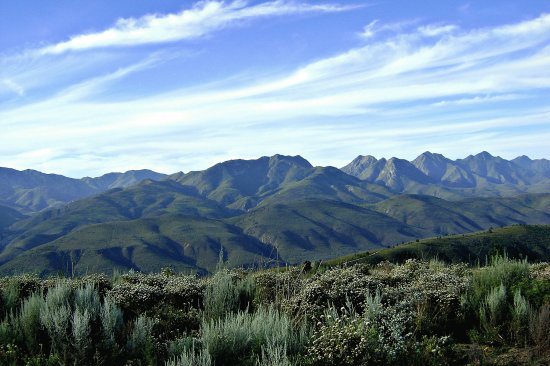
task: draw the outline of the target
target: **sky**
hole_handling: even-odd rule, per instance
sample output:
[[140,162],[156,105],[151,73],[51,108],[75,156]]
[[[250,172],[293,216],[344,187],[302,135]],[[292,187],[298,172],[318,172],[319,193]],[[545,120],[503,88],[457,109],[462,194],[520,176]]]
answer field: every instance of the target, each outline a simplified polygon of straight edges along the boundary
[[137,0],[21,0],[0,2],[0,166],[22,169],[32,169],[74,177],[97,176],[108,172],[147,168],[166,173],[204,169],[216,163],[235,158],[250,159],[277,154],[301,155],[315,165],[343,166],[360,154],[411,159],[428,150],[456,159],[485,150],[508,159],[525,154],[533,158],[550,158],[550,2],[543,0],[410,1],[318,0],[231,1]]

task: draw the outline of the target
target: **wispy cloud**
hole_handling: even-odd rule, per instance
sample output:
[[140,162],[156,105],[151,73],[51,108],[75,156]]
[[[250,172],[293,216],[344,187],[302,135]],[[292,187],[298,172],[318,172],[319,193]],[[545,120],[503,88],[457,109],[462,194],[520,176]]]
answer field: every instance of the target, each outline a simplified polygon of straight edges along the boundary
[[[550,153],[545,139],[550,135],[550,108],[547,102],[550,92],[550,15],[544,14],[536,18],[512,24],[476,29],[462,29],[455,25],[409,23],[399,26],[373,22],[368,24],[361,44],[333,56],[311,61],[299,67],[275,74],[243,71],[244,75],[203,85],[199,83],[167,92],[134,96],[131,92],[122,100],[99,100],[91,98],[118,81],[136,73],[154,73],[165,58],[152,55],[108,71],[94,74],[64,86],[59,92],[42,99],[0,111],[1,142],[0,153],[19,167],[33,167],[79,175],[129,168],[151,167],[167,171],[198,169],[220,160],[239,157],[248,158],[275,153],[303,154],[318,164],[339,165],[360,153],[413,157],[417,152],[432,149],[456,157],[483,149],[509,157],[517,150],[536,156]],[[260,4],[205,2],[175,15],[153,16],[114,27],[114,38],[92,33],[87,42],[79,43],[78,36],[49,50],[46,59],[71,50],[130,44],[134,33],[145,29],[142,42],[167,42],[165,29],[184,19],[203,16],[197,32],[191,33],[182,27],[177,39],[201,37],[211,31],[253,17],[311,11],[339,11],[347,7],[276,1]],[[29,130],[43,139],[37,142],[25,138]]]
[[21,85],[10,79],[3,79],[1,83],[1,86],[8,91],[9,91],[18,95],[18,96],[22,96],[25,95],[25,90]]
[[249,6],[247,1],[238,0],[227,3],[222,1],[201,1],[191,8],[182,11],[176,14],[156,15],[149,15],[139,18],[129,18],[119,19],[113,27],[99,32],[76,35],[65,41],[39,49],[38,54],[59,54],[70,51],[79,51],[97,48],[132,46],[195,39],[227,27],[233,26],[247,20],[258,18],[316,12],[335,12],[346,11],[356,8],[358,6],[326,4],[313,4],[290,1],[278,0]]

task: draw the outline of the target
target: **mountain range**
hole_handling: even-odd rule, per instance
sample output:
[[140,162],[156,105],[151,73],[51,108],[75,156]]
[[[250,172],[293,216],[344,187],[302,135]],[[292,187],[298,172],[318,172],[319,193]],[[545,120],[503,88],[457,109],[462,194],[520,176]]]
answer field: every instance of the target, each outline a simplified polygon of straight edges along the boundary
[[62,205],[68,202],[91,196],[113,188],[122,188],[130,186],[146,179],[159,180],[164,179],[166,175],[147,170],[136,170],[123,173],[111,173],[95,178],[86,177],[81,179],[75,179],[55,174],[47,174],[34,170],[28,170],[20,171],[8,168],[0,168],[0,205],[11,207],[24,213],[29,213],[39,211],[43,209]]
[[408,193],[425,194],[448,199],[459,199],[463,197],[471,197],[508,196],[523,193],[536,193],[547,192],[550,185],[550,161],[545,159],[533,160],[526,156],[522,156],[509,160],[493,156],[485,151],[475,155],[471,155],[463,159],[451,160],[440,154],[425,152],[412,161],[396,158],[384,159],[377,159],[372,156],[359,156],[341,170],[367,182],[383,184],[397,193]]
[[550,160],[532,160],[525,156],[511,160],[495,157],[486,152],[452,161],[442,155],[426,152],[412,161],[359,156],[343,168],[315,167],[302,157],[277,155],[251,160],[232,160],[217,164],[205,170],[165,175],[146,170],[107,174],[98,178],[75,179],[28,170],[22,172],[0,167],[0,273],[37,272],[41,274],[64,273],[112,272],[116,269],[152,271],[168,266],[184,271],[206,273],[215,268],[220,252],[229,266],[258,266],[326,259],[361,251],[392,246],[426,237],[465,233],[513,224],[550,224]]

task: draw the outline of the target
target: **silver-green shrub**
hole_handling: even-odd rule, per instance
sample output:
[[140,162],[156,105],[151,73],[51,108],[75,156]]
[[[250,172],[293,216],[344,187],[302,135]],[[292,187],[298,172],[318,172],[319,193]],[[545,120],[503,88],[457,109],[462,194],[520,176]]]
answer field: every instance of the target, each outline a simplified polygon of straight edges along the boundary
[[4,315],[8,315],[10,311],[14,310],[18,305],[20,301],[20,296],[19,281],[15,278],[10,278],[2,287],[1,297],[2,297],[1,301],[3,305],[4,309]]
[[529,263],[525,260],[514,260],[510,259],[505,256],[494,256],[491,260],[490,265],[479,269],[473,273],[472,282],[467,295],[467,301],[473,309],[477,309],[481,306],[487,295],[491,291],[502,284],[507,288],[512,288],[515,284],[524,279],[529,278],[530,274]]
[[241,312],[228,315],[224,318],[204,322],[202,326],[202,340],[204,345],[217,364],[229,365],[236,362],[244,355],[261,354],[261,347],[270,343],[278,346],[286,345],[288,354],[296,354],[303,350],[310,336],[310,332],[305,324],[299,325],[294,324],[288,316],[271,307],[267,308],[260,308],[254,313]]
[[287,352],[286,345],[280,345],[270,342],[262,347],[261,352],[261,356],[256,361],[256,366],[293,366],[290,360]]
[[74,312],[72,318],[72,334],[73,338],[75,354],[75,359],[78,361],[82,361],[86,359],[86,355],[88,352],[91,345],[90,332],[91,334],[91,315],[87,308],[83,310],[81,308],[77,307]]
[[500,286],[495,287],[488,292],[480,306],[479,313],[480,325],[487,338],[494,341],[504,341],[504,335],[502,332],[503,325],[505,324],[508,307],[507,298],[507,293],[505,285],[500,283]]
[[528,340],[529,326],[529,322],[532,315],[533,311],[529,303],[521,293],[521,292],[518,288],[514,293],[513,304],[511,310],[512,314],[511,329],[511,333],[512,338],[517,344],[521,345],[525,345]]
[[194,347],[184,351],[177,357],[170,360],[166,362],[165,366],[213,366],[212,358],[207,350],[201,349],[197,351],[196,351]]
[[150,350],[152,343],[152,333],[155,322],[154,320],[145,316],[141,315],[135,320],[132,331],[128,340],[128,349],[132,352],[139,354],[145,355]]
[[40,314],[46,303],[41,293],[33,293],[23,301],[19,310],[17,318],[17,327],[23,338],[28,350],[35,351],[39,343],[37,338],[41,327]]
[[53,349],[60,354],[66,355],[71,343],[71,331],[72,311],[71,307],[73,291],[69,283],[65,282],[58,282],[55,286],[49,289],[45,299],[45,303],[40,312],[40,320],[50,337]]
[[87,311],[89,317],[92,321],[98,319],[101,306],[100,296],[92,283],[88,283],[82,286],[81,286],[75,290],[74,295],[74,300],[75,308],[80,310],[82,313],[85,309]]
[[225,269],[221,269],[211,277],[205,291],[204,300],[204,316],[208,319],[220,319],[228,313],[239,311],[239,295],[237,287],[234,283],[232,273]]
[[105,344],[108,350],[114,351],[116,347],[117,343],[117,334],[123,326],[123,312],[110,298],[106,297],[103,302],[103,305],[101,306],[100,315],[103,336]]

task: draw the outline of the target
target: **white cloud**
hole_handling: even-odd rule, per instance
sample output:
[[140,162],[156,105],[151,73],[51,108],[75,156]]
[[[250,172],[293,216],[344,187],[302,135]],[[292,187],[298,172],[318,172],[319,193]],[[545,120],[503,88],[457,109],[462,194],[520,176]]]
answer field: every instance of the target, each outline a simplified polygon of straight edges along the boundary
[[378,31],[376,27],[376,26],[379,21],[377,20],[375,20],[371,22],[364,27],[362,32],[361,32],[360,36],[365,39],[369,39],[375,36],[375,35]]
[[[161,167],[165,171],[203,169],[213,162],[236,157],[250,158],[274,153],[303,154],[317,164],[337,164],[360,153],[409,157],[430,148],[455,157],[485,149],[498,154],[527,153],[550,154],[545,138],[550,134],[550,109],[544,99],[550,92],[550,14],[534,19],[498,27],[468,30],[440,24],[406,27],[382,39],[372,36],[359,46],[328,58],[318,60],[278,75],[247,75],[220,82],[158,94],[135,97],[130,93],[124,101],[99,101],[89,98],[131,73],[152,71],[163,60],[154,56],[101,75],[97,74],[68,86],[55,95],[38,102],[0,111],[0,154],[19,167],[41,167],[74,175],[101,173],[123,167]],[[44,163],[44,155],[25,155],[26,151],[50,152],[54,156]],[[28,130],[41,137],[40,141],[28,140]],[[273,10],[257,6],[252,13],[267,13]],[[386,26],[377,22],[369,26],[373,32]],[[288,6],[287,2],[272,2],[270,6]],[[518,136],[516,143],[504,145],[513,136]],[[59,147],[54,153],[47,149],[52,146]],[[520,125],[526,132],[516,131]]]
[[430,37],[434,37],[439,36],[445,34],[449,34],[459,29],[456,25],[452,25],[448,24],[450,25],[430,25],[422,26],[418,28],[419,33],[423,35],[424,36]]
[[140,18],[127,18],[119,19],[113,27],[100,32],[76,35],[65,41],[39,49],[38,54],[59,54],[69,51],[77,51],[108,47],[119,47],[170,42],[199,38],[213,32],[236,24],[243,21],[258,18],[315,12],[335,12],[351,10],[358,7],[329,4],[311,4],[292,1],[277,0],[249,6],[247,1],[238,0],[227,3],[222,1],[201,1],[195,4],[192,8],[184,10],[176,14],[156,15],[147,15]]
[[25,90],[21,85],[10,79],[3,79],[0,85],[2,85],[5,89],[18,95],[19,96],[24,96],[25,94]]

